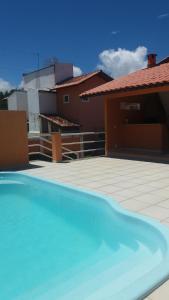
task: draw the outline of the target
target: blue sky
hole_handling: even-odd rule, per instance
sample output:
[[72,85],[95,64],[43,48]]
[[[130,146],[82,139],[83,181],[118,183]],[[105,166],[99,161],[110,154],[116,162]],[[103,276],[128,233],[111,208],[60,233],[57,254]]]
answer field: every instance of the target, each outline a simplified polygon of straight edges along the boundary
[[[40,56],[40,65],[43,66],[46,59],[55,56],[61,61],[66,62],[70,62],[77,66],[84,72],[93,71],[99,64],[106,71],[111,73],[110,69],[114,63],[118,61],[121,54],[117,52],[119,48],[134,52],[136,48],[142,46],[141,60],[145,60],[146,51],[151,52],[156,52],[159,59],[169,55],[169,0],[154,1],[150,0],[135,1],[91,0],[80,1],[74,0],[64,0],[60,1],[52,0],[44,1],[36,0],[22,1],[0,0],[1,13],[0,22],[0,78],[9,82],[16,87],[21,80],[22,73],[30,71],[36,68],[37,64],[37,57],[35,53],[39,52]],[[118,66],[116,66],[116,73],[121,75],[124,72],[117,70]],[[106,50],[110,51],[105,52],[99,60],[99,54]],[[111,60],[110,64],[106,61]],[[115,59],[115,54],[118,54]]]

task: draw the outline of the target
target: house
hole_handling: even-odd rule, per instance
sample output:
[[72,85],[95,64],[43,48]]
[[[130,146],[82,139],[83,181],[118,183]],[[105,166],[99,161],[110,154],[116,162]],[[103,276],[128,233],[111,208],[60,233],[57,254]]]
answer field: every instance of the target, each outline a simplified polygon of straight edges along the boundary
[[8,110],[23,110],[27,112],[27,117],[29,125],[29,133],[59,131],[65,132],[84,131],[98,131],[104,129],[104,109],[103,98],[99,97],[80,99],[79,94],[91,88],[95,87],[112,80],[113,79],[101,71],[92,72],[81,76],[73,77],[73,64],[68,64],[58,63],[48,67],[25,74],[23,74],[23,89],[14,91],[8,98]]
[[85,92],[80,95],[82,97],[91,97],[99,96],[104,97],[105,109],[106,150],[106,154],[110,156],[117,151],[133,151],[134,153],[138,151],[164,152],[169,150],[169,69],[169,64],[168,59],[164,60],[160,63],[156,64],[156,55],[151,53],[148,57],[148,64],[147,68],[135,72],[126,76],[121,77],[115,80]]
[[100,131],[104,129],[104,104],[103,97],[92,97],[90,100],[90,97],[80,98],[79,94],[91,88],[96,87],[112,80],[113,79],[102,71],[95,71],[81,76],[73,77],[58,84],[52,89],[56,91],[57,106],[59,115],[68,120],[71,120],[72,122],[80,125],[80,131]]
[[15,90],[8,98],[8,110],[27,111],[27,118],[29,125],[29,132],[37,132],[37,133],[41,131],[41,126],[39,118],[39,115],[44,113],[47,114],[56,114],[57,112],[56,93],[51,90],[57,83],[69,78],[73,76],[73,65],[64,63],[57,63],[35,71],[23,74],[23,86],[21,90]]

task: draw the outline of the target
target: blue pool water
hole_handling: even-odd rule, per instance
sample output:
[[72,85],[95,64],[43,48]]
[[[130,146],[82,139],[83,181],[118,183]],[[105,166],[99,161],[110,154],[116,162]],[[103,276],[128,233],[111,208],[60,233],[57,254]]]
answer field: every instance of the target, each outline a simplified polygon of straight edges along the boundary
[[44,181],[31,177],[14,173],[0,173],[0,300],[76,300],[139,299],[169,276],[169,232],[160,225],[128,213],[119,208],[112,200],[104,199],[99,195],[88,193],[65,186]]

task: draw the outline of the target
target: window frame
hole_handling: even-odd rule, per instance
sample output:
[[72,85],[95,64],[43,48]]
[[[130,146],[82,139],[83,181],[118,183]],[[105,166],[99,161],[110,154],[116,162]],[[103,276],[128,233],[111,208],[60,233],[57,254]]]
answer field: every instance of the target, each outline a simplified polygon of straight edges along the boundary
[[89,103],[90,101],[90,97],[84,97],[80,99],[83,101],[81,102],[85,103]]
[[[68,94],[64,94],[66,95],[63,95],[63,103],[66,104],[70,103],[70,96]],[[65,100],[65,97],[68,97],[68,100]]]

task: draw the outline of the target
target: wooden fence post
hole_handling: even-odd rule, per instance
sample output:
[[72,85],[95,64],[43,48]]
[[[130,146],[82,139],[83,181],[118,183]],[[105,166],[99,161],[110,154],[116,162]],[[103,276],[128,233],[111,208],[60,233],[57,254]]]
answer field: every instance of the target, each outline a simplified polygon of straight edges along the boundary
[[52,133],[52,161],[54,162],[58,162],[62,161],[62,145],[61,134],[57,132],[58,133]]

